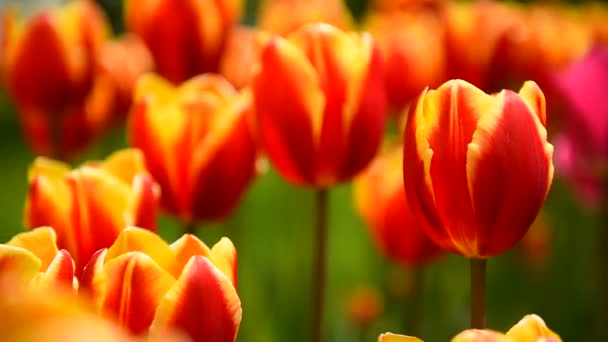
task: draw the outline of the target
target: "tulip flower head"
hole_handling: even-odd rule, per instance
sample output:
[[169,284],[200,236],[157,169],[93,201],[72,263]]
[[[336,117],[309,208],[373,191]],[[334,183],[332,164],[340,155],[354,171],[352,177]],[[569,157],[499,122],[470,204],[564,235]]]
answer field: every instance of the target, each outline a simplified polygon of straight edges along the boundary
[[365,220],[368,228],[378,247],[389,259],[398,263],[411,266],[422,265],[441,255],[442,250],[429,239],[408,204],[403,184],[403,146],[391,146],[377,156],[366,170],[356,178],[354,186],[356,207]]
[[160,195],[158,187],[146,170],[141,152],[132,148],[116,152],[103,162],[99,163],[91,162],[71,171],[66,164],[42,157],[36,158],[29,171],[29,186],[25,209],[25,225],[30,228],[46,225],[53,227],[57,235],[57,244],[59,248],[68,250],[75,260],[78,275],[96,250],[111,246],[121,230],[130,225],[137,224],[152,230],[156,230],[156,212]]
[[18,234],[5,244],[0,245],[0,279],[2,290],[7,290],[3,287],[12,283],[18,286],[23,285],[23,281],[40,290],[45,290],[52,288],[77,290],[77,285],[74,262],[68,252],[57,248],[57,237],[54,230],[49,227],[40,227],[28,232]]
[[345,33],[328,24],[308,24],[289,34],[286,38],[276,37],[269,42],[262,53],[259,69],[252,84],[259,135],[262,145],[274,166],[282,176],[292,183],[303,186],[324,187],[351,179],[367,165],[377,150],[383,134],[386,104],[383,82],[382,64],[379,51],[370,34]]
[[158,235],[143,229],[132,227],[123,230],[111,247],[97,252],[88,263],[83,276],[82,284],[93,300],[98,311],[136,334],[144,334],[149,332],[152,336],[170,330],[182,331],[197,342],[234,342],[241,319],[241,306],[236,290],[236,251],[228,238],[222,238],[211,250],[193,235],[186,234],[171,245],[166,244]]
[[416,337],[401,335],[390,333],[384,333],[379,336],[378,341],[379,342],[424,342]]
[[129,131],[131,143],[142,150],[151,173],[162,188],[162,203],[166,211],[186,222],[222,219],[231,213],[255,174],[257,151],[249,120],[251,100],[249,91],[238,92],[222,77],[209,74],[198,76],[176,88],[161,77],[150,74],[139,79],[135,95],[134,104],[130,116]]
[[158,72],[164,77],[173,83],[178,84],[199,74],[207,72],[217,72],[220,59],[229,31],[239,20],[242,0],[189,0],[175,1],[171,0],[151,1],[126,0],[124,4],[124,14],[127,30],[142,37],[154,57]]
[[439,245],[449,250],[471,258],[485,258],[499,254],[510,248],[523,237],[542,206],[551,184],[553,173],[552,155],[554,147],[547,142],[545,126],[545,102],[543,93],[534,82],[526,82],[519,93],[507,90],[490,96],[463,80],[453,80],[445,83],[436,90],[425,90],[410,108],[405,134],[404,161],[404,182],[408,201],[430,238]]

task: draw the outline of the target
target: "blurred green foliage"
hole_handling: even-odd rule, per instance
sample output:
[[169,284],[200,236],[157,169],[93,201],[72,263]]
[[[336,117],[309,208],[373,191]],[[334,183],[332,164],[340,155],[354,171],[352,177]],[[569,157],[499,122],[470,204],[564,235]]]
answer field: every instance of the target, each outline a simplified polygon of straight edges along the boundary
[[[243,308],[243,319],[238,340],[242,342],[305,341],[309,340],[313,219],[312,190],[291,187],[272,170],[257,179],[245,196],[239,209],[225,223],[199,227],[199,233],[208,244],[214,244],[223,234],[233,239],[239,253],[239,291]],[[488,271],[488,326],[496,330],[505,331],[527,313],[537,313],[566,341],[600,341],[591,335],[594,298],[594,242],[597,226],[594,213],[581,210],[567,188],[557,180],[553,186],[545,208],[552,230],[551,259],[545,270],[531,271],[515,249],[490,261]],[[370,240],[364,225],[353,209],[351,188],[348,184],[332,189],[331,196],[326,341],[356,341],[358,333],[348,319],[346,309],[349,293],[360,284],[372,284],[383,290],[391,285],[386,282],[396,266],[381,258]],[[461,257],[450,255],[424,270],[422,324],[417,335],[427,341],[446,341],[468,326],[468,304],[469,296],[468,261]],[[0,171],[0,240],[5,241],[23,229],[22,214],[27,188],[27,169],[34,157],[25,144],[15,113],[5,96],[0,95],[0,155],[3,161]],[[365,340],[375,341],[379,333],[387,331],[406,333],[402,329],[406,308],[405,299],[385,296],[384,314],[369,330]],[[117,129],[84,153],[74,164],[89,159],[104,159],[111,151],[126,145],[124,129]],[[176,240],[183,228],[169,217],[160,217],[161,235],[169,241]],[[121,29],[120,1],[104,0],[103,5],[108,10],[116,28]],[[349,1],[349,6],[358,14],[365,9],[365,1]],[[246,19],[250,24],[253,20],[255,1],[248,1]]]

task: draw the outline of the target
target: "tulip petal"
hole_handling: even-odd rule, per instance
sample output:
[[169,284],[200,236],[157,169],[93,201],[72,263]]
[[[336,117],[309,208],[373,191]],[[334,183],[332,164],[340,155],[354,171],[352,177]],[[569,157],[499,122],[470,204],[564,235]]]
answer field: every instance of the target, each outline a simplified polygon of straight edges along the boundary
[[495,331],[489,330],[485,330],[469,329],[462,332],[453,338],[450,342],[510,342],[511,340],[503,334]]
[[23,248],[31,252],[39,258],[41,262],[40,271],[45,272],[59,251],[56,244],[57,238],[54,230],[49,227],[40,227],[28,232],[21,233],[14,236],[6,245]]
[[175,284],[167,293],[159,305],[150,332],[175,328],[180,329],[189,335],[194,341],[217,342],[234,342],[241,319],[241,304],[234,288],[229,279],[206,258],[202,256],[193,256],[184,269],[183,273]]
[[224,237],[212,247],[211,252],[211,260],[216,267],[226,275],[231,282],[236,288],[237,284],[237,253],[235,248],[232,242],[229,238]]
[[261,131],[266,132],[261,136],[263,146],[278,169],[286,178],[298,184],[314,183],[314,156],[321,134],[325,97],[322,91],[319,76],[306,57],[298,48],[288,41],[281,38],[273,38],[262,52],[260,69],[253,81],[257,119]]
[[140,252],[130,252],[109,260],[105,265],[101,276],[94,279],[97,283],[92,286],[103,289],[100,311],[104,314],[118,321],[122,326],[126,327],[135,334],[141,334],[147,332],[154,315],[157,306],[165,294],[175,282],[174,278],[167,272],[157,265],[151,258]]
[[124,149],[113,153],[101,163],[100,168],[121,180],[126,184],[131,184],[135,176],[140,173],[146,173],[145,162],[144,157],[141,151],[137,149]]
[[527,315],[509,330],[506,335],[516,341],[537,341],[541,340],[545,342],[561,342],[560,337],[548,328],[542,318],[534,314]]
[[495,109],[482,116],[478,123],[478,127],[468,148],[467,161],[468,186],[471,196],[473,206],[479,227],[475,231],[479,236],[470,240],[467,256],[486,257],[504,252],[523,237],[536,216],[546,196],[551,183],[552,167],[551,161],[553,148],[546,140],[546,132],[538,116],[520,96],[511,91],[503,91],[498,95]]
[[522,87],[519,92],[519,94],[523,99],[529,107],[531,111],[537,115],[543,127],[547,126],[546,125],[546,103],[544,94],[536,83],[532,81],[526,81]]
[[151,231],[156,231],[157,223],[156,214],[158,210],[158,205],[161,191],[160,188],[148,174],[142,174],[138,174],[133,178],[132,189],[133,193],[130,202],[129,209],[129,216],[125,217],[125,224],[128,226],[132,226],[143,227]]
[[192,256],[199,255],[209,258],[211,257],[211,251],[206,244],[199,239],[195,235],[189,234],[184,234],[183,236],[170,245],[170,247],[176,255],[176,264],[177,264],[175,276],[178,278],[186,264],[188,263]]
[[7,276],[12,277],[8,279],[18,279],[26,281],[30,281],[40,270],[41,262],[33,253],[23,248],[10,246],[2,244],[0,244],[0,276],[4,277]]
[[172,274],[179,274],[179,271],[176,272],[175,252],[171,248],[161,237],[154,233],[147,230],[136,227],[128,227],[121,231],[113,244],[108,250],[106,258],[109,260],[117,257],[125,253],[137,251],[145,254],[153,260],[161,267],[168,272]]
[[46,288],[59,285],[68,288],[77,289],[75,277],[75,265],[73,260],[69,253],[65,250],[59,250],[55,257],[44,273],[41,273],[37,280],[39,286]]
[[378,342],[423,342],[422,340],[415,337],[409,336],[390,333],[379,334]]

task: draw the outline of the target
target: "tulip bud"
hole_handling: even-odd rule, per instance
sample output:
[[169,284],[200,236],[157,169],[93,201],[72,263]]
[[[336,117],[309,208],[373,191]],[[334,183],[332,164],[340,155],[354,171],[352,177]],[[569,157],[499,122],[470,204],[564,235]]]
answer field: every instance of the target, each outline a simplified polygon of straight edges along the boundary
[[220,59],[229,31],[239,19],[242,0],[210,0],[206,1],[190,0],[175,1],[171,0],[151,1],[144,1],[126,0],[124,14],[127,30],[142,37],[154,57],[158,72],[164,77],[173,83],[177,84],[204,72],[217,72]]
[[543,204],[553,178],[553,166],[552,162],[553,146],[547,142],[545,126],[545,100],[542,92],[534,82],[526,82],[518,94],[509,90],[504,90],[497,94],[488,95],[463,80],[451,80],[437,89],[423,92],[416,103],[410,109],[405,133],[404,162],[404,183],[408,200],[415,214],[421,221],[429,237],[441,247],[471,258],[486,258],[506,251],[522,238],[534,220]]
[[138,83],[128,129],[132,144],[141,149],[146,158],[146,163],[151,173],[161,186],[163,207],[170,213],[187,222],[222,219],[231,213],[255,174],[255,166],[257,151],[250,125],[251,96],[248,91],[238,92],[220,76],[207,74],[192,79],[176,88],[162,78],[154,75],[143,76]]
[[160,237],[149,231],[133,227],[122,230],[112,247],[100,250],[90,259],[82,278],[82,286],[89,294],[99,312],[115,321],[135,334],[145,334],[149,332],[152,336],[171,330],[182,331],[196,342],[234,342],[241,319],[241,304],[235,289],[236,261],[236,252],[230,240],[224,238],[211,249],[192,235],[186,235],[171,245],[166,244]]
[[57,234],[57,247],[68,250],[74,258],[78,275],[95,251],[111,245],[122,229],[129,225],[138,224],[149,229],[156,229],[156,211],[159,195],[159,189],[145,169],[142,153],[133,149],[116,152],[102,163],[91,162],[71,171],[68,166],[60,162],[40,157],[35,160],[29,171],[29,189],[25,211],[25,226],[32,228],[48,225],[54,228]]
[[310,24],[302,27],[285,38],[276,37],[271,40],[262,53],[260,68],[252,83],[260,142],[279,173],[289,181],[298,185],[324,187],[350,179],[364,168],[374,155],[383,135],[386,103],[380,54],[371,36],[367,34],[344,33],[326,24]]

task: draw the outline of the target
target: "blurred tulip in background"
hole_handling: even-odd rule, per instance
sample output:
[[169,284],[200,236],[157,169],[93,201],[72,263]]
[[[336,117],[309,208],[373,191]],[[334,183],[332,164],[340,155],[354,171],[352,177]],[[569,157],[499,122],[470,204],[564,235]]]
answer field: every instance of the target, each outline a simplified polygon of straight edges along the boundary
[[238,204],[239,200],[255,175],[257,152],[251,121],[251,96],[249,91],[239,92],[221,76],[209,74],[196,77],[176,87],[161,77],[151,74],[143,77],[138,82],[128,128],[131,143],[142,151],[146,158],[146,165],[162,189],[162,203],[165,210],[186,223],[224,219]]

